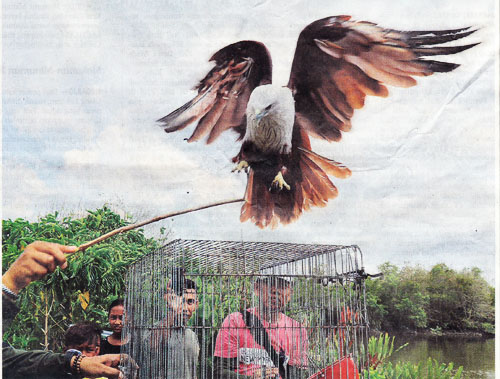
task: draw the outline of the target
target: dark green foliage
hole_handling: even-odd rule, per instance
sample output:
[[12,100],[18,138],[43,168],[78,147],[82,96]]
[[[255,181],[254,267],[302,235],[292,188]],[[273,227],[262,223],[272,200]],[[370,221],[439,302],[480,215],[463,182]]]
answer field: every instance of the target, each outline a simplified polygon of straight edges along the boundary
[[[370,378],[375,379],[460,379],[462,376],[463,367],[461,366],[456,370],[454,370],[453,363],[446,364],[438,362],[430,358],[426,361],[415,364],[408,362],[398,362],[394,364],[390,362],[381,365],[375,369],[370,369]],[[365,370],[365,376],[368,377],[368,375]]]
[[490,298],[491,288],[480,275],[480,270],[475,268],[457,273],[453,270],[449,269],[446,265],[441,264],[433,267],[430,273],[428,288],[430,296],[429,313],[429,324],[431,327],[440,326],[444,329],[465,330],[481,330],[481,323],[494,323],[494,310]]
[[[107,307],[111,301],[124,295],[124,281],[127,268],[131,263],[158,247],[158,243],[152,239],[147,239],[140,230],[119,235],[76,254],[68,257],[69,267],[64,270],[58,269],[40,281],[34,282],[21,292],[19,301],[20,311],[9,330],[4,331],[4,339],[10,342],[15,348],[44,349],[61,350],[62,335],[70,324],[85,320],[97,322],[104,326],[107,326]],[[34,223],[21,219],[2,221],[2,264],[4,272],[28,244],[40,240],[78,246],[114,229],[129,223],[107,207],[89,212],[87,217],[76,219],[69,217],[60,219],[57,214],[50,214]]]
[[446,330],[492,332],[494,328],[494,289],[481,276],[481,272],[478,268],[466,269],[458,272],[449,268],[443,264],[437,264],[429,271],[419,268],[405,267],[401,269],[386,262],[378,268],[384,273],[383,279],[370,279],[366,281],[368,311],[372,327],[385,330],[418,329],[426,328],[439,331]]

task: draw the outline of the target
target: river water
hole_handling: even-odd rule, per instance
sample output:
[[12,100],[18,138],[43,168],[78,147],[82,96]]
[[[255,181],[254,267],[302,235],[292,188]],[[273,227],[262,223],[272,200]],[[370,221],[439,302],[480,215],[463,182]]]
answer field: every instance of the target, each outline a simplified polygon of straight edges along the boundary
[[455,368],[462,366],[464,367],[462,378],[485,379],[495,379],[495,338],[488,339],[459,337],[419,337],[404,335],[405,336],[396,336],[394,347],[398,347],[408,341],[409,345],[393,355],[390,360],[394,362],[401,361],[408,361],[416,363],[425,360],[430,357],[441,363],[446,363],[453,362]]

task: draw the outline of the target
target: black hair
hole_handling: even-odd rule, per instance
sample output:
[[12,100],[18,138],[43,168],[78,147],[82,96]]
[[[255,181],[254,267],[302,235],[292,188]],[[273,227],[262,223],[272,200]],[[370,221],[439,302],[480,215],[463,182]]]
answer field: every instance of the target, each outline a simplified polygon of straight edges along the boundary
[[178,267],[172,267],[171,280],[171,290],[179,296],[181,296],[185,290],[192,289],[197,290],[196,284],[193,280],[185,278],[185,269]]
[[116,306],[124,306],[124,300],[119,298],[119,299],[114,300],[110,305],[108,309],[108,316],[111,311],[111,309],[115,307]]
[[193,290],[197,291],[197,287],[195,282],[194,281],[190,279],[184,278],[183,285],[172,288],[176,295],[181,296],[182,296],[183,292],[190,289],[195,289]]
[[197,289],[196,284],[193,280],[189,279],[185,279],[184,284],[184,290],[189,289],[194,289],[196,291]]
[[283,277],[258,277],[255,282],[255,285],[260,287],[262,285],[266,285],[276,287],[280,287],[282,288],[291,286],[291,282],[287,279]]
[[101,336],[102,331],[95,323],[89,322],[81,322],[70,326],[67,330],[64,337],[64,343],[66,348],[73,346],[80,345],[86,342],[90,342],[99,341]]

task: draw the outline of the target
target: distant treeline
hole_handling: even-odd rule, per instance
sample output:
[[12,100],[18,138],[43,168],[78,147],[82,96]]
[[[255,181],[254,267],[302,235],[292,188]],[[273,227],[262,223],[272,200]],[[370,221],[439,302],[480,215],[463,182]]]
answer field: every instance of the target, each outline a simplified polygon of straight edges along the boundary
[[380,279],[370,279],[366,280],[367,303],[371,328],[390,331],[419,330],[426,329],[438,334],[447,331],[493,333],[495,328],[495,289],[487,283],[481,275],[481,270],[477,268],[465,269],[461,271],[454,270],[442,263],[434,266],[429,270],[418,267],[406,267],[400,268],[389,263],[385,263],[378,268],[385,275]]

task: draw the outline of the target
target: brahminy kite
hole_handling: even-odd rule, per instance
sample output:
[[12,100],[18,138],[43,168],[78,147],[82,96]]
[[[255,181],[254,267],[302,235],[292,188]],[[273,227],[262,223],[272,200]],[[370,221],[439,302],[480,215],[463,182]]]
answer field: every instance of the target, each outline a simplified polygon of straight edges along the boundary
[[198,94],[192,100],[158,121],[167,133],[182,129],[198,120],[197,126],[188,141],[196,141],[208,135],[206,142],[211,143],[223,132],[230,129],[238,133],[242,143],[239,153],[233,160],[236,164],[235,171],[245,170],[248,174],[245,202],[241,209],[240,221],[250,220],[260,227],[275,226],[280,222],[287,225],[312,206],[325,206],[329,199],[336,197],[338,191],[327,175],[343,178],[350,176],[350,170],[342,164],[319,155],[311,150],[309,136],[331,141],[340,141],[343,132],[349,131],[354,110],[363,107],[366,95],[385,97],[389,95],[385,84],[400,87],[410,87],[416,84],[415,76],[427,76],[437,72],[448,72],[454,70],[458,64],[432,60],[424,57],[459,53],[476,45],[446,46],[442,44],[468,36],[475,31],[470,28],[436,31],[400,31],[383,28],[373,23],[354,21],[348,16],[334,16],[315,21],[306,27],[299,36],[288,84],[283,87],[272,83],[272,64],[270,55],[264,44],[256,41],[241,41],[225,47],[214,54],[210,59],[215,65],[196,87]]

